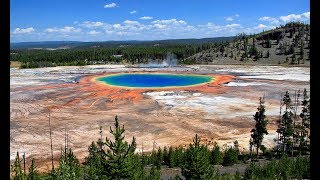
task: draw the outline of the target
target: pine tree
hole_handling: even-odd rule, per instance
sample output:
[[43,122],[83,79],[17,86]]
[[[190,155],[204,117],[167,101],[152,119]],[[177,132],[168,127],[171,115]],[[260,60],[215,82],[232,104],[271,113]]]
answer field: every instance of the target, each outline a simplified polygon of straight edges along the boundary
[[169,156],[168,151],[166,146],[165,145],[163,152],[163,160],[165,165],[169,165]]
[[298,64],[300,64],[300,60],[303,60],[303,65],[304,63],[304,57],[303,59],[304,55],[304,50],[303,46],[303,42],[301,39],[300,53],[300,57],[298,61]]
[[30,168],[29,166],[29,170],[28,173],[29,171],[28,178],[26,179],[31,180],[36,180],[40,179],[38,171],[36,169],[35,161],[33,158],[32,161]]
[[75,180],[79,179],[81,175],[81,170],[79,161],[73,153],[71,149],[70,149],[66,151],[65,150],[61,148],[61,154],[59,162],[59,167],[56,171],[55,174],[55,178],[58,179],[65,180],[63,179]]
[[179,175],[178,173],[173,179],[171,177],[170,180],[183,180]]
[[182,175],[187,179],[195,179],[199,180],[204,179],[209,180],[214,179],[214,170],[212,166],[210,164],[209,157],[209,153],[207,153],[206,148],[205,146],[200,144],[200,138],[196,133],[196,135],[193,140],[193,144],[190,144],[188,149],[186,150],[186,154],[185,158],[186,158],[184,165],[182,167]]
[[291,44],[285,54],[287,55],[291,54],[295,54],[294,47],[294,46],[295,45]]
[[226,149],[224,153],[222,165],[225,166],[230,166],[235,164],[236,162],[237,164],[238,158],[238,154],[236,149],[231,147],[231,148]]
[[234,51],[231,51],[230,58],[233,58],[234,57],[233,52]]
[[129,158],[129,163],[132,168],[133,166],[130,176],[131,177],[127,179],[131,179],[134,180],[139,179],[145,179],[146,173],[144,170],[144,167],[139,156],[139,155],[132,153],[130,153]]
[[223,159],[223,155],[221,151],[220,152],[220,148],[216,142],[214,143],[214,147],[211,152],[211,164],[216,165],[217,165],[221,164]]
[[251,130],[251,136],[253,140],[253,145],[257,146],[256,147],[256,154],[258,159],[259,153],[259,149],[262,144],[264,134],[268,134],[266,127],[268,122],[268,120],[265,114],[264,97],[260,97],[259,102],[259,107],[257,108],[258,110],[253,117],[254,117],[255,122],[256,120],[255,128]]
[[240,154],[239,145],[238,141],[236,139],[234,142],[234,148],[237,153],[238,156]]
[[115,130],[113,130],[110,125],[110,132],[113,136],[114,138],[114,142],[110,139],[106,138],[105,144],[108,148],[106,152],[104,152],[105,157],[106,155],[105,168],[105,172],[107,173],[107,177],[110,179],[125,179],[131,177],[133,172],[135,168],[130,162],[131,155],[133,154],[136,148],[136,144],[134,136],[130,145],[124,140],[123,132],[124,133],[125,132],[124,125],[120,127],[117,116],[115,118]]
[[145,166],[149,164],[149,156],[147,154],[143,153],[141,156],[141,162],[143,166]]
[[302,111],[300,115],[302,121],[301,125],[302,127],[300,143],[300,149],[304,152],[307,148],[308,150],[308,133],[310,130],[310,99],[307,93],[307,91],[305,88],[303,94],[302,107],[303,105]]
[[18,151],[17,153],[13,167],[14,174],[13,179],[16,180],[26,180],[27,178],[25,174],[22,170],[21,166],[21,162],[20,157]]
[[285,107],[285,110],[279,122],[279,127],[277,130],[280,136],[279,138],[279,142],[282,147],[282,153],[286,153],[288,150],[292,150],[292,140],[294,131],[293,130],[293,114],[291,110],[292,108],[292,102],[288,91],[287,90],[282,100],[282,105],[286,106]]
[[159,146],[158,151],[156,155],[156,164],[155,164],[158,169],[162,168],[161,167],[161,165],[163,161],[163,153],[160,147]]
[[271,48],[272,46],[271,40],[269,38],[269,36],[268,36],[265,43],[265,48]]
[[169,160],[168,166],[171,168],[174,167],[175,163],[174,155],[174,151],[171,145],[169,148],[168,156]]
[[280,51],[280,53],[281,55],[286,53],[286,48],[284,44],[280,43],[279,47]]
[[150,163],[155,166],[157,166],[157,162],[158,164],[157,159],[157,153],[154,149],[151,153],[150,158]]
[[269,50],[268,50],[266,54],[266,58],[269,58],[270,55]]
[[154,166],[152,166],[151,171],[150,169],[149,176],[145,178],[147,179],[145,180],[160,180],[160,170],[156,169],[158,168]]
[[103,156],[102,156],[100,147],[97,147],[95,142],[92,142],[88,149],[89,153],[89,156],[86,158],[85,163],[86,164],[85,169],[85,179],[99,179],[99,177],[101,178],[106,177],[103,172],[104,170],[103,168],[104,160]]
[[178,146],[180,147],[175,148],[174,153],[174,158],[173,156],[174,162],[174,166],[180,167],[184,165],[185,161],[185,154],[182,146]]
[[291,64],[295,64],[296,63],[296,59],[295,50],[293,48],[293,54],[291,58]]

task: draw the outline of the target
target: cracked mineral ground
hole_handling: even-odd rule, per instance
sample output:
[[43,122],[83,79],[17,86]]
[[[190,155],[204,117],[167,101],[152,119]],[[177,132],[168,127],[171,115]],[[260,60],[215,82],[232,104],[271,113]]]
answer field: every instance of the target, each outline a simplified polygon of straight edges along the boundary
[[[142,143],[145,151],[151,151],[155,143],[156,148],[166,146],[185,146],[192,142],[193,136],[197,133],[202,138],[202,142],[211,145],[216,142],[220,145],[231,145],[237,139],[243,152],[249,149],[250,130],[255,126],[253,116],[257,110],[259,97],[265,96],[266,114],[269,120],[268,128],[269,134],[265,136],[263,143],[269,147],[274,146],[275,131],[277,127],[276,121],[279,117],[279,102],[281,93],[288,91],[293,95],[295,90],[310,89],[310,67],[254,66],[222,65],[200,65],[160,68],[130,68],[123,65],[98,65],[100,66],[70,67],[57,67],[33,69],[10,69],[10,159],[12,164],[17,152],[25,152],[28,160],[34,157],[41,172],[51,169],[50,154],[50,145],[48,116],[50,110],[54,158],[56,164],[59,158],[61,146],[64,146],[65,128],[69,133],[69,145],[80,160],[84,160],[88,153],[88,147],[92,141],[97,141],[99,137],[99,125],[103,130],[103,137],[110,137],[109,127],[113,126],[115,114],[119,116],[119,122],[125,126],[126,140],[131,141],[133,135],[137,140],[137,152],[141,152]],[[197,86],[176,88],[146,89],[136,89],[111,87],[91,80],[97,76],[127,72],[163,72],[175,74],[200,74],[214,76],[216,81]]]

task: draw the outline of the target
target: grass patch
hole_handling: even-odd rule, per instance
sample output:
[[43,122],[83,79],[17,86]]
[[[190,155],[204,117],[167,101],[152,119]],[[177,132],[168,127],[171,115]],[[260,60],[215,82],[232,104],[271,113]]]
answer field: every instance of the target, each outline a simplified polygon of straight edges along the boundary
[[10,68],[19,68],[21,64],[19,61],[10,61]]

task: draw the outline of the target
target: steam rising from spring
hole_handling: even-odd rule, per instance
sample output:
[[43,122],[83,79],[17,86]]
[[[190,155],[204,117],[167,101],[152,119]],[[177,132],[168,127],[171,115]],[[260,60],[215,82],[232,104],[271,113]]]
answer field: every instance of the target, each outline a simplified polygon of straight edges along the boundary
[[158,63],[158,61],[154,59],[150,59],[148,60],[148,64],[140,64],[139,67],[146,68],[160,68],[173,66],[177,66],[178,61],[175,54],[171,53],[167,53],[166,58],[161,62],[163,63]]

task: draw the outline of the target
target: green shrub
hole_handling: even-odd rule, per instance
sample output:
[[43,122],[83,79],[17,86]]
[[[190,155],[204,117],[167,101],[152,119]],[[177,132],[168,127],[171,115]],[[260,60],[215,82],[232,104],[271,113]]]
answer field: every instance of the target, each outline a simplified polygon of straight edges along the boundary
[[236,164],[238,160],[238,156],[237,151],[233,148],[228,148],[230,149],[226,150],[223,158],[223,162],[222,165],[225,166],[230,166],[235,164],[235,162]]
[[244,179],[261,179],[262,176],[266,179],[303,179],[310,178],[310,158],[308,157],[304,157],[290,158],[284,157],[279,160],[274,160],[268,163],[264,166],[263,166],[252,164],[247,168],[244,175]]
[[223,155],[221,151],[220,152],[220,147],[216,144],[215,143],[213,150],[211,152],[211,164],[216,165],[221,164],[223,160]]

